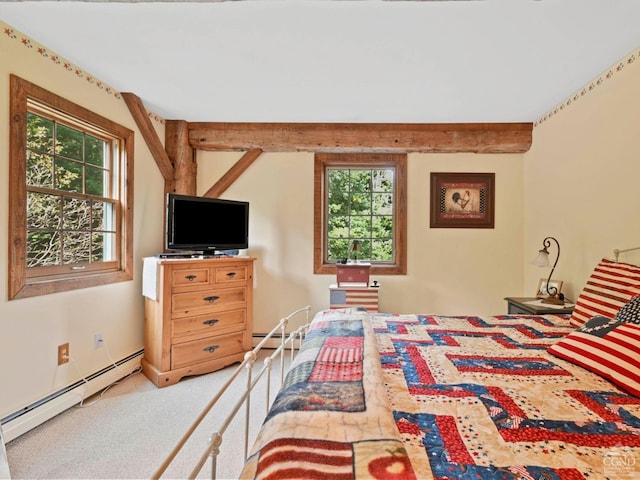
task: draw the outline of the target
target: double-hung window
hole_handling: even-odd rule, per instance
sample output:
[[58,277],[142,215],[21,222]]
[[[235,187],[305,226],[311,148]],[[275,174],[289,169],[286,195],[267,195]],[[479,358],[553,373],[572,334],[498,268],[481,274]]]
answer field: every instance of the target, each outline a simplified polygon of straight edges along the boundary
[[132,279],[132,172],[133,132],[117,124],[17,77],[12,76],[10,178],[10,200],[9,233],[12,247],[10,257],[10,298],[26,297]]
[[378,274],[406,274],[406,154],[315,154],[315,174],[314,273],[335,273],[335,264],[346,259],[371,263],[371,272]]

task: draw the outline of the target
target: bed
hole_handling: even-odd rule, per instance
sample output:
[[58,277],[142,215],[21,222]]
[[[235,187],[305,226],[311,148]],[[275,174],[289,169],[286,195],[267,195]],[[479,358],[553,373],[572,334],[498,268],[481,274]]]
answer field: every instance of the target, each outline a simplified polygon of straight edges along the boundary
[[523,479],[527,480],[578,479],[640,479],[640,266],[604,259],[597,264],[579,296],[572,314],[467,316],[371,313],[362,308],[319,311],[304,329],[304,341],[269,408],[251,448],[245,451],[246,460],[240,479]]
[[572,315],[541,315],[451,316],[375,314],[355,309],[321,311],[312,320],[304,343],[268,413],[247,460],[241,478],[274,479],[294,478],[511,479],[606,479],[640,478],[640,301],[640,267],[602,259],[590,277]]

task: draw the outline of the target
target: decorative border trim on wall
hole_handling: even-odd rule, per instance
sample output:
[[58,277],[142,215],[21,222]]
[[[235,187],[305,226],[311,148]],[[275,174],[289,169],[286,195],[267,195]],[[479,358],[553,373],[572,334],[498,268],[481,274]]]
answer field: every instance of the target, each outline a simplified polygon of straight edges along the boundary
[[579,91],[554,108],[538,120],[533,123],[534,128],[571,105],[573,103],[590,93],[605,82],[605,81],[610,79],[616,74],[620,72],[627,66],[635,62],[640,56],[640,48],[630,54]]
[[[119,100],[123,100],[121,94],[116,90],[67,60],[51,51],[0,20],[0,25],[5,36],[12,40],[19,41],[21,45],[25,47],[42,58],[51,60],[56,65],[60,66],[70,73],[81,79],[85,79],[90,84]],[[153,120],[161,124],[165,123],[163,118],[151,112],[147,112],[148,116]]]

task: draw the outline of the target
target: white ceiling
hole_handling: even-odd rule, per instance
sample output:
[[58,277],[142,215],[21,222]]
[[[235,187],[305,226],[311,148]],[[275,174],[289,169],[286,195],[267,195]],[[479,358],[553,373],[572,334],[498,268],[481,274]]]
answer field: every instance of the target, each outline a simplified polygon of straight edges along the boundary
[[118,90],[137,94],[149,110],[169,120],[240,122],[364,122],[403,123],[480,122],[533,122],[640,46],[640,0],[543,0],[413,1],[249,0],[245,1],[145,2],[0,1],[0,19]]

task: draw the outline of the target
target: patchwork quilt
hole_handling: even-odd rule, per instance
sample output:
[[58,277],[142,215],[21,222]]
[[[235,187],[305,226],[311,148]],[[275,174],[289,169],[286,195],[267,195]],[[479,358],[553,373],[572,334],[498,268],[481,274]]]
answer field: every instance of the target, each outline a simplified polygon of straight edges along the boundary
[[328,311],[317,314],[306,341],[271,409],[241,478],[450,479],[640,479],[640,398],[628,394],[601,377],[548,353],[546,349],[574,330],[566,315],[544,315],[458,316],[367,314],[350,311]]
[[416,479],[413,472],[390,408],[382,379],[382,371],[373,331],[367,320],[366,312],[347,309],[321,312],[314,317],[301,350],[294,361],[258,435],[240,478],[273,479],[326,479],[381,478]]

